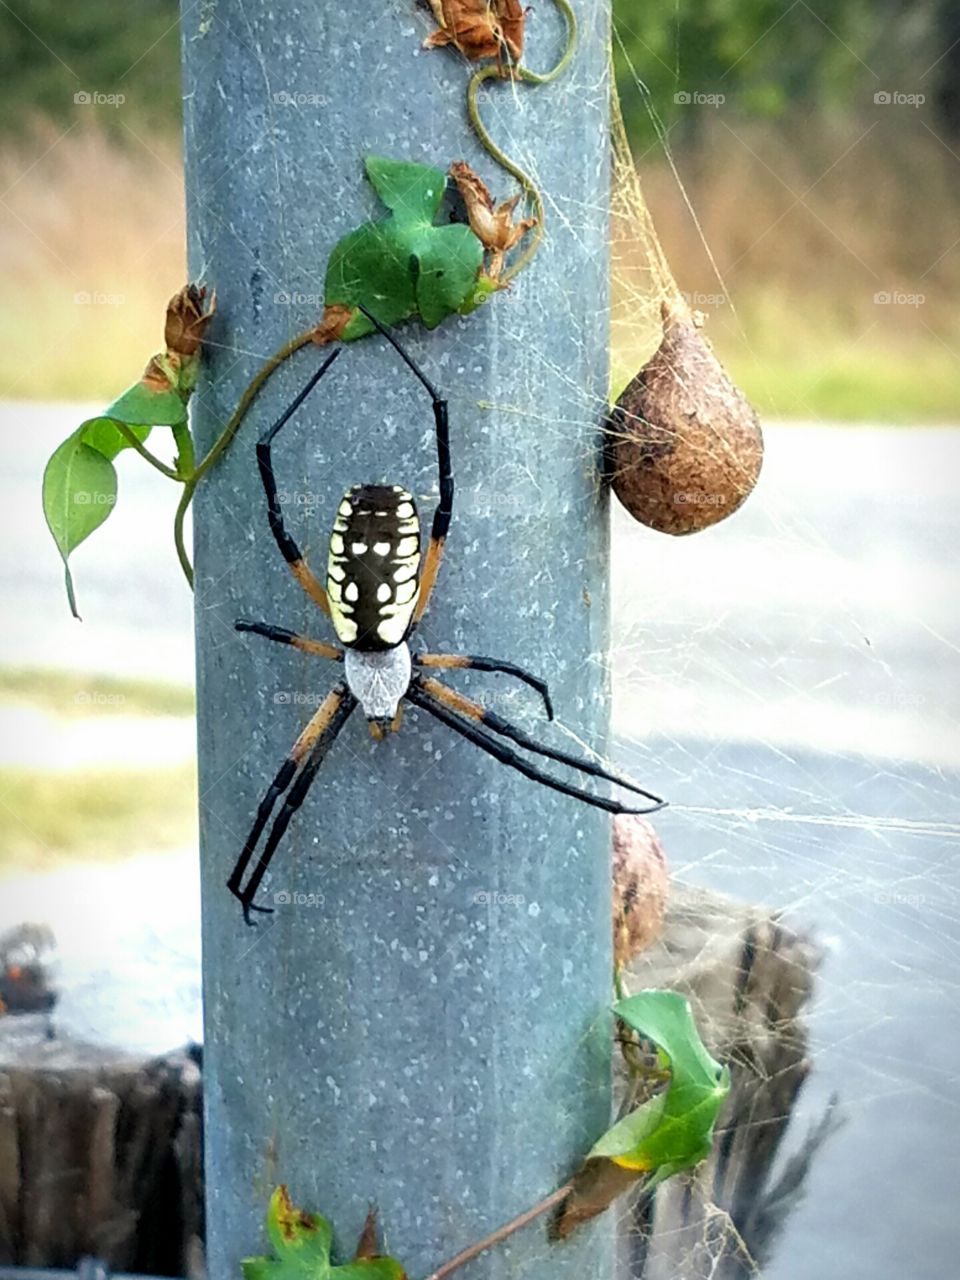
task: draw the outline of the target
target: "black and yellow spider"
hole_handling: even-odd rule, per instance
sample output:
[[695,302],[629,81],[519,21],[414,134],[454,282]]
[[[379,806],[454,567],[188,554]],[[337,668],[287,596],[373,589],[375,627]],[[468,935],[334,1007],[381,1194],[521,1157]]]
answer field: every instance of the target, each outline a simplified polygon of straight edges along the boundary
[[[252,901],[293,815],[303,801],[331,745],[358,704],[366,715],[372,735],[378,740],[399,728],[403,699],[423,709],[503,763],[542,784],[614,814],[653,812],[664,804],[658,797],[584,758],[540,744],[509,721],[422,672],[431,669],[465,668],[509,674],[539,691],[550,719],[554,716],[546,683],[515,664],[481,656],[411,652],[407,642],[427,608],[435,585],[451,517],[454,485],[450,454],[447,404],[392,334],[363,309],[431,395],[436,427],[440,494],[422,567],[419,520],[413,496],[399,485],[356,485],[341,498],[330,539],[326,587],[316,578],[284,524],[270,453],[275,438],[343,350],[335,349],[257,446],[257,460],[267,499],[269,524],[278,546],[298,583],[331,619],[342,649],[267,623],[237,620],[236,628],[345,665],[344,677],[330,692],[301,733],[259,806],[253,826],[227,884],[240,901],[248,925],[251,911],[270,912]],[[594,777],[610,780],[652,802],[640,809],[591,793],[542,771],[501,739]],[[287,796],[245,886],[243,880],[274,806],[285,792]]]

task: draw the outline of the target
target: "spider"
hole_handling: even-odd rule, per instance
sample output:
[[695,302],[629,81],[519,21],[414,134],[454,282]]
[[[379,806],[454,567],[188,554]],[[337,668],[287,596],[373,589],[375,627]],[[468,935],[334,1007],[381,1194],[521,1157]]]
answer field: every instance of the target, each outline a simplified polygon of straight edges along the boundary
[[[514,663],[486,657],[451,653],[411,652],[408,641],[426,611],[434,589],[451,520],[454,483],[451,461],[447,404],[394,335],[364,308],[360,308],[430,394],[435,422],[440,494],[422,564],[419,516],[413,496],[400,485],[355,485],[340,500],[330,538],[325,587],[315,576],[284,523],[271,454],[275,438],[342,352],[342,347],[330,354],[285,412],[260,438],[256,450],[272,534],[296,581],[330,619],[342,649],[269,623],[238,619],[235,628],[343,665],[343,676],[306,724],[260,803],[250,833],[228,880],[228,889],[240,900],[247,925],[252,911],[269,913],[274,909],[254,904],[255,895],[296,810],[300,807],[327,754],[352,712],[360,705],[376,741],[399,729],[404,699],[432,716],[495,758],[540,784],[614,814],[654,812],[665,804],[658,797],[588,759],[541,744],[516,725],[425,673],[436,669],[464,669],[503,673],[528,685],[540,695],[548,719],[554,719],[548,684]],[[542,770],[504,741],[593,777],[611,781],[651,802],[640,809],[592,793]],[[245,885],[244,878],[278,799],[286,797]]]

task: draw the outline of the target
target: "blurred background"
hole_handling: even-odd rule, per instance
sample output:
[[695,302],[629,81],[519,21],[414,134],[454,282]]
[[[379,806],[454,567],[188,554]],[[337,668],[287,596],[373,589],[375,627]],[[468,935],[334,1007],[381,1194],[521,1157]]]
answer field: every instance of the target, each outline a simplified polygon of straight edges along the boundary
[[[758,491],[735,518],[689,541],[656,537],[614,510],[616,755],[675,801],[658,825],[676,876],[780,911],[815,938],[823,956],[811,1018],[815,1067],[795,1118],[800,1137],[836,1094],[846,1122],[820,1152],[766,1274],[781,1279],[941,1277],[954,1271],[960,1233],[951,1202],[957,1182],[957,868],[960,681],[957,557],[960,534],[960,317],[960,9],[953,1],[615,0],[614,55],[624,114],[647,202],[681,290],[709,316],[708,336],[767,426],[768,458]],[[30,920],[53,929],[58,1027],[81,1040],[157,1054],[200,1038],[191,602],[169,548],[170,486],[126,455],[120,467],[125,502],[73,563],[83,582],[83,628],[66,614],[60,562],[43,524],[38,492],[45,458],[75,424],[116,397],[159,345],[164,302],[185,280],[176,0],[14,0],[0,6],[0,420],[5,447],[0,496],[6,519],[0,574],[6,603],[0,661],[0,933]],[[619,259],[615,289],[627,305],[645,264]],[[622,377],[637,366],[631,351],[614,351]]]

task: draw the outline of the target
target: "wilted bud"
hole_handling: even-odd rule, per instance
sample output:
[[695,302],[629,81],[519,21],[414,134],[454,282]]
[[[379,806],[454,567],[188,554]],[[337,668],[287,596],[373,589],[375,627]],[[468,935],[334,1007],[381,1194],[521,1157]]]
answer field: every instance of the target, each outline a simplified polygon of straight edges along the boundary
[[524,235],[536,225],[535,217],[514,222],[514,213],[521,196],[517,196],[496,206],[486,184],[465,162],[460,161],[451,165],[449,172],[465,204],[470,227],[491,257],[485,275],[496,282],[502,270],[505,254],[517,245]]
[[325,307],[323,317],[313,331],[312,340],[316,345],[321,346],[343,339],[345,331],[358,314],[358,307],[342,304],[330,304]]
[[204,307],[207,291],[205,286],[189,284],[172,297],[167,308],[164,338],[167,352],[185,357],[194,356],[199,349],[207,327],[216,310],[216,293],[211,296],[209,308],[205,311]]
[[428,0],[440,30],[428,37],[424,44],[428,49],[452,44],[471,61],[493,58],[501,59],[505,52],[516,63],[522,56],[526,12],[522,0]]

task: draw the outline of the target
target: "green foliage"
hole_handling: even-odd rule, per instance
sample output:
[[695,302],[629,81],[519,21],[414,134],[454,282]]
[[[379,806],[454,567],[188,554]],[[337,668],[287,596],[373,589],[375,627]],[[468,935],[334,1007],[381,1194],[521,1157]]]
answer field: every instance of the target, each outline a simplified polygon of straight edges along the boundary
[[[180,109],[178,0],[88,0],[76,5],[57,0],[20,0],[17,4],[0,7],[0,129],[18,130],[38,115],[71,125],[96,117],[97,123],[122,137],[124,124],[138,127],[167,120],[170,132],[178,128]],[[122,103],[106,101],[122,96]]]
[[[799,100],[826,105],[861,101],[865,87],[877,87],[864,64],[905,84],[920,77],[952,43],[953,0],[924,0],[923,4],[903,5],[901,0],[843,0],[791,7],[780,0],[614,0],[614,18],[627,55],[617,49],[617,72],[638,145],[650,139],[650,123],[636,93],[634,74],[650,88],[653,104],[668,124],[680,118],[682,132],[696,132],[695,111],[681,112],[672,99],[677,91],[721,92],[749,114],[770,116]],[[0,11],[0,128],[19,130],[37,113],[64,125],[95,114],[98,122],[129,142],[123,124],[143,123],[174,134],[180,123],[178,0],[84,0],[84,4],[63,4],[61,0],[31,0]],[[956,82],[953,63],[945,57],[925,82],[931,97]],[[75,93],[124,94],[121,106],[74,103]],[[202,38],[204,7],[185,17],[186,38]],[[537,39],[535,16],[527,38]]]
[[117,474],[112,462],[119,452],[134,445],[118,424],[126,425],[142,445],[154,425],[182,426],[186,417],[185,398],[171,386],[161,387],[141,381],[122,394],[101,417],[86,420],[54,452],[47,464],[43,478],[42,499],[45,518],[64,563],[66,593],[72,613],[79,618],[69,559],[72,552],[104,523],[114,508],[117,497]]
[[843,0],[830,6],[786,5],[781,0],[614,0],[615,65],[629,131],[638,148],[652,144],[655,134],[638,81],[649,91],[648,104],[666,127],[679,126],[671,141],[695,140],[704,115],[717,108],[707,103],[677,101],[677,95],[723,95],[725,117],[737,113],[761,118],[778,116],[791,106],[856,109],[870,102],[878,84],[874,72],[883,68],[883,50],[898,22],[900,27],[898,78],[912,59],[919,75],[924,69],[924,50],[936,35],[937,20],[932,6],[922,17],[912,14],[908,23],[892,0]]
[[730,1090],[730,1071],[712,1058],[701,1041],[687,998],[670,991],[646,991],[618,1002],[613,1008],[616,1016],[638,1033],[656,1044],[662,1064],[669,1069],[670,1083],[666,1091],[654,1096],[614,1126],[596,1143],[587,1160],[606,1158],[625,1169],[651,1175],[648,1188],[680,1171],[695,1166],[710,1153],[717,1116]]
[[0,667],[0,705],[28,705],[56,715],[69,717],[103,715],[191,717],[195,715],[195,696],[192,687],[175,683],[91,672],[77,672],[51,668],[19,667]]
[[85,440],[86,423],[56,449],[44,472],[42,495],[44,514],[49,528],[64,561],[65,583],[69,604],[74,616],[79,617],[69,562],[69,555],[107,519],[117,498],[117,476],[111,460]]
[[[195,847],[197,798],[195,764],[168,767],[75,769],[0,767],[0,874],[33,872],[69,861],[84,862],[122,859],[149,850]],[[124,712],[136,709],[125,705]]]
[[[329,257],[325,285],[326,306],[367,306],[383,323],[394,324],[418,314],[429,329],[470,303],[483,259],[483,247],[469,227],[461,224],[437,226],[435,222],[446,188],[446,175],[436,168],[369,155],[365,161],[367,175],[390,214],[386,219],[366,223],[336,243]],[[349,341],[371,332],[373,327],[361,313],[346,327],[342,337]]]
[[404,1270],[398,1262],[388,1257],[362,1257],[338,1266],[331,1262],[332,1225],[319,1214],[308,1213],[295,1207],[285,1186],[281,1186],[272,1195],[267,1216],[267,1232],[275,1255],[245,1258],[241,1263],[244,1280],[405,1280]]

